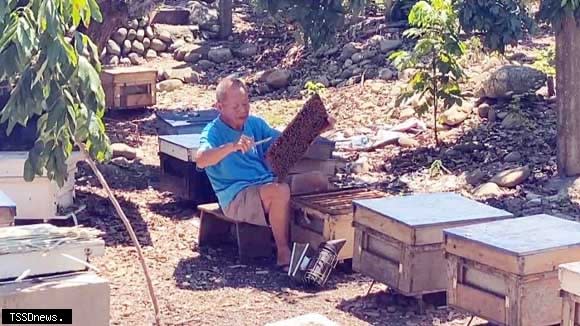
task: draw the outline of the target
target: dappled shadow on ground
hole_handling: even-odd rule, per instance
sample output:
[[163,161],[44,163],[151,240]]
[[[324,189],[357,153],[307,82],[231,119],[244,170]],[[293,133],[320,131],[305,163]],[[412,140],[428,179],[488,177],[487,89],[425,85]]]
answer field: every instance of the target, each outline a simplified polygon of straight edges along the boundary
[[224,288],[245,288],[249,287],[268,292],[278,293],[282,296],[287,296],[291,299],[290,293],[298,292],[302,297],[326,291],[336,290],[338,285],[352,281],[355,276],[338,267],[334,270],[324,288],[319,290],[305,287],[291,280],[286,273],[275,267],[275,256],[257,259],[248,264],[240,264],[237,255],[237,250],[235,244],[225,243],[218,245],[198,248],[198,254],[190,258],[183,259],[178,263],[174,276],[177,286],[183,289],[195,291],[209,291]]
[[[109,199],[93,192],[76,189],[76,201],[81,204],[86,205],[86,209],[77,215],[79,223],[86,226],[96,228],[104,232],[103,238],[107,246],[114,246],[118,245],[129,246],[134,246],[123,223],[119,216],[117,215],[113,205]],[[127,217],[131,225],[135,232],[141,246],[151,246],[152,242],[147,224],[141,215],[138,206],[126,198],[116,195],[116,198]]]
[[413,325],[418,325],[437,324],[450,321],[464,316],[455,312],[451,313],[445,306],[444,294],[433,294],[424,296],[425,310],[423,314],[420,313],[417,299],[410,297],[406,297],[388,290],[384,290],[358,296],[351,299],[346,299],[341,301],[336,308],[352,315],[359,319],[374,325],[406,325],[411,318],[414,320]]
[[147,203],[148,208],[153,212],[159,215],[166,217],[170,219],[179,220],[188,220],[198,216],[197,206],[192,201],[182,200],[176,197],[170,193],[166,192],[159,195],[158,201],[152,202]]

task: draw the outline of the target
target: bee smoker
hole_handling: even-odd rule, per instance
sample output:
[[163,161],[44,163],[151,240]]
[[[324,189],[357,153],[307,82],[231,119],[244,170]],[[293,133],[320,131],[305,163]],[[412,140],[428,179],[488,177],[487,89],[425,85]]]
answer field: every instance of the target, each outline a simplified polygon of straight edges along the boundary
[[323,242],[315,250],[308,244],[294,243],[288,275],[297,282],[310,287],[323,287],[326,283],[332,271],[336,267],[338,254],[346,242],[345,238]]

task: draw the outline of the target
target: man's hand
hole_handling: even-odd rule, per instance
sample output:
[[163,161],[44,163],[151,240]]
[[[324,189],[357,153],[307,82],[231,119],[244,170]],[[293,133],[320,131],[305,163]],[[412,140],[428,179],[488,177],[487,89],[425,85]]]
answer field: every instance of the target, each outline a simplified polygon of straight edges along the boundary
[[241,136],[237,143],[233,143],[233,152],[242,151],[240,152],[245,153],[251,149],[254,145],[254,140],[244,135],[241,135]]

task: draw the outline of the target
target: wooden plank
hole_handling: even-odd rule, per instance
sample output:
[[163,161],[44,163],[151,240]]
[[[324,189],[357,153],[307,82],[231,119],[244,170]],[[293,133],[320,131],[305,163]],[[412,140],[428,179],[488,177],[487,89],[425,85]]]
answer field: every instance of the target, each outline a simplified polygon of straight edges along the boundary
[[559,282],[556,271],[548,273],[543,273],[540,275],[536,275],[534,280],[526,281],[521,283],[519,302],[521,313],[520,325],[553,325],[561,322],[561,314],[562,300],[559,295]]
[[344,218],[342,219],[329,219],[327,223],[328,223],[328,232],[325,236],[325,240],[345,239],[347,241],[342,248],[338,255],[338,259],[342,261],[347,259],[351,259],[353,255],[354,249],[354,229],[352,226],[352,220]]
[[414,250],[411,246],[409,258],[410,266],[403,266],[404,274],[406,269],[412,280],[410,292],[424,294],[429,293],[442,292],[446,291],[447,286],[446,263],[442,247],[434,250]]
[[561,311],[562,315],[561,322],[561,326],[575,326],[576,314],[576,303],[570,296],[564,295],[562,297],[562,306]]
[[501,216],[499,217],[496,216],[488,218],[482,218],[478,220],[469,220],[453,222],[446,223],[445,225],[432,225],[424,227],[415,227],[416,239],[416,245],[422,245],[442,243],[444,238],[443,231],[444,229],[465,226],[476,224],[484,223],[506,219],[512,216]]
[[[580,244],[567,248],[562,248],[525,256],[523,260],[522,269],[522,275],[528,275],[549,271],[556,271],[560,264],[572,262],[580,260]],[[557,234],[559,237],[559,233],[554,233]]]
[[239,259],[241,263],[246,263],[251,262],[252,259],[271,256],[273,252],[272,233],[268,227],[249,224],[247,223],[236,223],[236,230]]
[[482,291],[464,284],[458,283],[456,288],[456,301],[454,305],[462,309],[475,314],[491,321],[506,324],[506,311],[505,298],[497,296],[493,294]]
[[365,226],[380,232],[404,243],[409,244],[415,244],[415,234],[412,228],[397,221],[392,219],[388,219],[378,215],[374,212],[355,204],[354,209],[353,221],[358,224]]
[[447,304],[450,306],[458,306],[457,297],[457,283],[461,282],[459,270],[460,270],[459,259],[457,256],[449,254],[445,254],[446,264],[447,288]]
[[399,283],[400,275],[400,269],[399,264],[373,254],[363,249],[360,254],[357,271],[364,275],[368,276],[375,280],[385,284],[396,289],[400,289]]
[[496,272],[495,273],[489,270],[482,270],[473,266],[462,265],[463,279],[463,283],[470,286],[475,287],[500,296],[506,296],[508,292],[508,284],[510,280],[506,276]]
[[189,156],[188,149],[172,143],[160,139],[159,142],[159,151],[170,156],[185,162],[190,162],[190,158]]
[[516,274],[520,271],[520,265],[516,257],[498,251],[464,239],[452,237],[445,235],[445,251],[448,253],[487,265],[497,268],[501,270]]

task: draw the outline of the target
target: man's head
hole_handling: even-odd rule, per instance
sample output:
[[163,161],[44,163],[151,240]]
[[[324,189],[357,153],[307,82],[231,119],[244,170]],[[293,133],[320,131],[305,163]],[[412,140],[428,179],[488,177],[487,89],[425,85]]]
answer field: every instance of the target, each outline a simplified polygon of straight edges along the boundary
[[221,80],[216,89],[216,107],[220,112],[221,117],[223,121],[233,128],[237,129],[241,129],[249,115],[249,108],[250,110],[248,91],[246,86],[240,79],[234,78],[226,78]]

